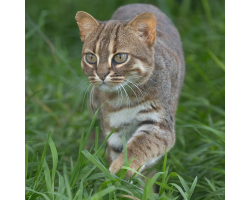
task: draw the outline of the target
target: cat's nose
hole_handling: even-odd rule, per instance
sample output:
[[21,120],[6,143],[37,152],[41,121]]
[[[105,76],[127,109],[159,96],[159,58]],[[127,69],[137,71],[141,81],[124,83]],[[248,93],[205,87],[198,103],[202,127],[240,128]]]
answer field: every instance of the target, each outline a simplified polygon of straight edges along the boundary
[[99,78],[104,81],[106,77],[109,73],[109,72],[105,73],[98,73]]

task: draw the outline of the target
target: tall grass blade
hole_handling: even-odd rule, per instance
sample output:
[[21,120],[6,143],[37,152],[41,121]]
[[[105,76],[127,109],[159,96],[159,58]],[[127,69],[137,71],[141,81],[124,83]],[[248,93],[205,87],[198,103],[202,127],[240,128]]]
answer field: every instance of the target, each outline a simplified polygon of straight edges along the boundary
[[[146,177],[139,172],[129,167],[124,166],[120,169],[125,169],[130,170],[135,173],[141,176],[142,177],[143,177],[149,180],[149,179],[150,178]],[[165,184],[155,181],[155,185],[156,184],[164,188],[170,190],[172,190],[177,191],[173,189]]]
[[111,175],[104,165],[94,158],[95,157],[91,155],[87,150],[83,150],[82,152],[86,157],[88,160],[89,160],[96,166],[105,174],[106,174],[107,177],[112,180],[114,180],[116,179],[112,176],[114,175]]
[[73,160],[71,156],[70,157],[70,166],[71,174],[73,174],[74,168]]
[[65,185],[67,196],[69,200],[72,200],[72,194],[71,189],[68,178],[66,167],[67,166],[63,165],[63,175],[65,183]]
[[[44,159],[43,167],[45,178],[45,182],[47,187],[47,191],[50,193],[54,192],[52,189],[52,184],[51,180],[50,171],[48,165],[46,161],[46,159]],[[53,194],[49,194],[49,196],[51,200],[54,199],[54,195]]]
[[85,147],[84,144],[84,130],[83,128],[80,140],[80,143],[78,157],[76,163],[72,171],[72,166],[71,169],[72,172],[70,178],[70,182],[71,188],[73,188],[79,174],[81,165],[82,165],[83,159],[83,154],[82,156],[81,152],[84,148]]
[[56,200],[60,200],[62,198],[60,197],[64,194],[65,190],[65,186],[64,179],[61,174],[57,171],[58,177],[59,177],[58,184],[58,193],[60,194],[62,194],[58,196],[57,195]]
[[213,191],[216,191],[216,189],[212,183],[211,184],[210,180],[208,180],[205,176],[205,179],[210,187]]
[[85,180],[86,182],[86,179],[96,168],[95,164],[91,169],[86,172],[82,178],[82,180]]
[[58,155],[56,147],[54,143],[54,142],[50,136],[49,141],[49,145],[51,150],[52,156],[53,165],[52,167],[51,182],[52,180],[51,185],[51,189],[54,193],[54,189],[55,175],[56,171],[58,162]]
[[113,186],[110,187],[100,191],[92,196],[90,200],[99,200],[106,195],[115,191],[117,189]]
[[176,187],[176,188],[181,194],[184,199],[184,200],[188,200],[184,192],[181,187],[174,183],[169,183],[172,185]]
[[26,144],[25,149],[25,183],[27,179],[28,167],[28,155],[29,153],[28,148],[28,144]]
[[222,63],[222,61],[220,61],[216,55],[210,50],[208,52],[211,57],[218,66],[224,71],[225,71],[225,65],[226,64]]
[[117,199],[115,191],[113,194],[114,196],[114,200],[118,200]]
[[[47,136],[46,142],[44,147],[41,159],[40,166],[38,163],[37,167],[38,165],[38,169],[36,173],[33,185],[34,190],[36,188],[38,184],[37,179],[38,181],[38,176],[40,176],[41,171],[43,164],[46,152],[47,147],[49,140],[51,132],[49,130],[49,132]],[[37,160],[38,162],[38,159]]]
[[192,195],[196,186],[197,182],[197,176],[196,176],[193,182],[191,187],[190,192],[189,198],[191,198]]
[[155,199],[153,195],[153,190],[152,189],[153,185],[156,181],[160,175],[165,174],[163,172],[159,172],[155,174],[152,178],[151,180],[150,178],[147,188],[147,196],[150,196],[150,199]]
[[50,200],[50,198],[45,194],[41,192],[38,192],[28,187],[25,187],[25,190],[28,191],[38,194],[41,196],[44,196],[42,197],[46,200]]
[[124,161],[124,165],[128,164],[127,163],[127,154],[126,141],[124,131],[122,137],[123,147]]
[[85,147],[88,140],[90,134],[94,126],[95,122],[96,121],[99,109],[95,112],[95,113],[92,120],[86,135],[84,140],[82,146]]
[[95,133],[95,153],[97,151],[98,147],[98,142],[99,132],[99,128],[100,127],[96,126]]
[[82,200],[83,186],[83,178],[80,183],[80,187],[78,191],[76,193],[73,199],[74,200]]
[[163,172],[165,172],[167,163],[167,153],[166,148],[165,146],[165,151],[163,165]]
[[82,178],[80,185],[79,191],[78,198],[77,200],[82,200],[83,198],[83,180]]
[[190,190],[187,184],[184,179],[180,176],[178,174],[178,177],[182,185],[185,190],[185,193],[186,191],[189,195],[190,194]]
[[[165,170],[163,175],[162,176],[162,183],[168,184],[165,182],[165,181],[168,174],[169,166],[168,166],[166,170]],[[161,187],[160,190],[159,195],[160,197],[163,193],[165,189]]]
[[94,156],[97,154],[106,143],[106,142],[110,137],[116,130],[118,128],[114,128],[112,131],[105,139],[98,149],[94,154]]
[[[143,193],[142,200],[147,200],[148,198],[148,193],[147,189],[149,188],[145,187],[144,188]],[[146,182],[149,182],[147,179]],[[147,185],[147,184],[146,183],[146,185]]]
[[209,1],[207,0],[201,0],[203,7],[205,11],[206,16],[211,27],[212,25],[213,27],[213,20],[210,7],[209,5]]

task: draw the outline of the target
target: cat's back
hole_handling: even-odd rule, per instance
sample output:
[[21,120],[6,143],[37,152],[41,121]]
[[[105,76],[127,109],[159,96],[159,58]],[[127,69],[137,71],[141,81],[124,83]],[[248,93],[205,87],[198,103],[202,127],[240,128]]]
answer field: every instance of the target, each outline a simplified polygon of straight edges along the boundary
[[[114,14],[113,13],[112,19],[117,20],[132,20],[135,16],[140,14],[144,12],[149,12],[154,14],[157,19],[157,21],[159,20],[167,20],[167,19],[164,13],[163,13],[156,7],[152,5],[148,4],[127,4],[129,5],[122,6],[118,8]],[[165,16],[165,19],[164,18]]]

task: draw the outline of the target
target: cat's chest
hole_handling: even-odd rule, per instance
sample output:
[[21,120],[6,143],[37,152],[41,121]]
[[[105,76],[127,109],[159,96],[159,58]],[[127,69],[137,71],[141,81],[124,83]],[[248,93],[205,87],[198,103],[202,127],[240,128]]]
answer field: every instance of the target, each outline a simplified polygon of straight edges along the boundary
[[103,124],[104,132],[106,136],[115,128],[117,128],[116,132],[114,133],[112,137],[121,137],[123,132],[125,135],[127,140],[129,140],[131,136],[135,133],[136,130],[143,121],[150,120],[159,121],[160,117],[159,113],[152,109],[152,102],[148,101],[145,102],[141,103],[140,103],[133,106],[120,108],[111,112],[105,111],[107,112],[103,115],[105,116],[102,120],[103,120]]
[[113,127],[117,128],[116,134],[121,138],[121,137],[124,132],[126,140],[128,140],[135,131],[138,126],[138,120],[136,119],[137,113],[138,115],[139,109],[137,105],[136,107],[132,108],[124,109],[111,113],[108,116],[108,120],[109,126],[113,128]]
[[140,118],[140,113],[141,111],[150,109],[150,103],[148,102],[144,102],[144,103],[133,105],[135,106],[126,107],[122,109],[117,109],[116,111],[112,112],[110,112],[107,116],[108,122],[111,127],[115,127],[120,128],[118,127],[123,127],[130,126],[128,125],[134,126],[142,120],[143,120],[141,116]]

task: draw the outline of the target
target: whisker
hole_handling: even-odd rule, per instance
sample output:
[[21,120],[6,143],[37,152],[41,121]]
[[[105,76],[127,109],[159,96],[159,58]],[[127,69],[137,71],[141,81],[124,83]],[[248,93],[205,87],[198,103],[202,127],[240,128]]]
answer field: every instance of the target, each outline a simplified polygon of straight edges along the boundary
[[[135,85],[139,87],[144,94],[148,94],[147,90],[143,87],[145,86],[138,83],[136,83],[134,82]],[[140,88],[141,87],[143,88]]]
[[80,75],[82,76],[74,76],[74,78],[78,80],[78,79],[82,79],[84,77],[85,78],[87,76],[84,75]]
[[130,100],[128,94],[123,86],[121,84],[121,86],[126,94],[127,98],[127,100],[129,104],[127,104],[129,110],[130,106]]
[[120,108],[122,104],[123,96],[122,92],[121,85],[119,85],[119,88],[118,88],[121,93],[120,104],[118,109],[120,109]]
[[84,95],[83,101],[81,106],[81,110],[82,110],[84,102],[84,100],[88,90],[92,84],[90,83],[87,87],[87,88]]
[[142,93],[141,89],[138,88],[140,87],[137,87],[136,83],[133,83],[133,82],[126,79],[124,79],[134,85],[140,92],[143,97],[143,99],[145,99],[144,95]]
[[137,99],[138,105],[139,103],[139,101],[137,95],[133,89],[128,85],[130,84],[126,84],[133,92],[135,95]]
[[73,90],[81,85],[85,85],[86,81],[87,82],[89,81],[87,80],[83,82],[81,82],[75,86],[73,87],[68,91],[65,93],[67,94]]
[[93,86],[90,93],[90,104],[92,112],[94,113],[94,108],[93,101],[93,97],[95,86]]
[[142,91],[144,94],[148,94],[148,91],[143,87],[145,86],[138,83],[134,83],[140,88],[141,86],[141,89],[144,91]]
[[[121,99],[119,95],[120,93],[120,86],[117,88],[117,92],[118,96],[117,94],[118,98],[118,103],[121,102]],[[119,107],[118,110],[120,107],[119,105]],[[121,104],[120,103],[120,105],[121,105]]]

